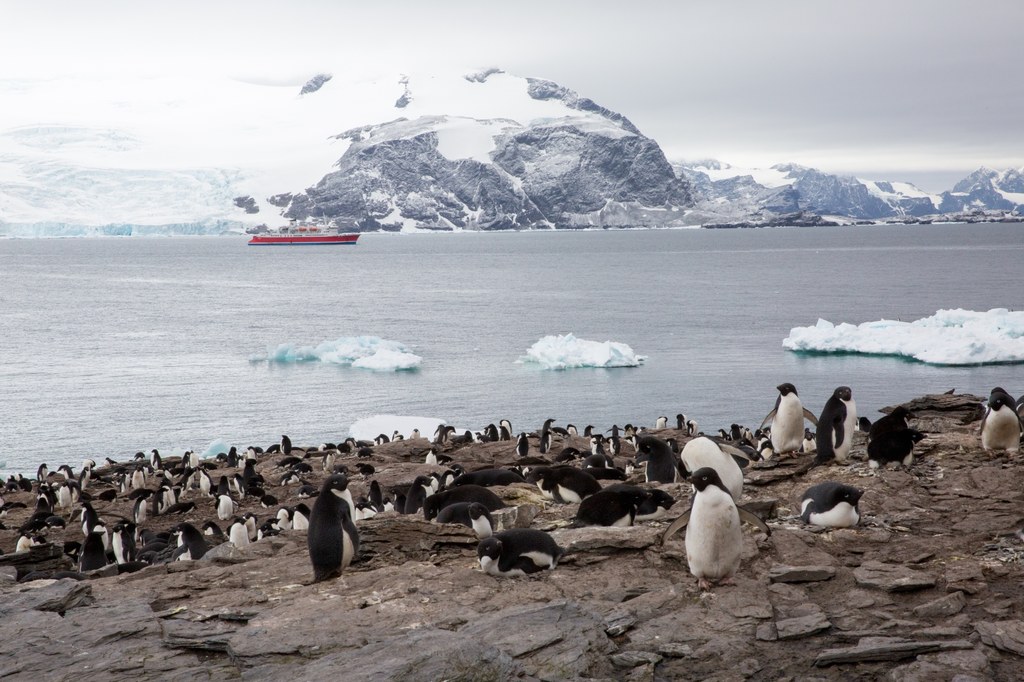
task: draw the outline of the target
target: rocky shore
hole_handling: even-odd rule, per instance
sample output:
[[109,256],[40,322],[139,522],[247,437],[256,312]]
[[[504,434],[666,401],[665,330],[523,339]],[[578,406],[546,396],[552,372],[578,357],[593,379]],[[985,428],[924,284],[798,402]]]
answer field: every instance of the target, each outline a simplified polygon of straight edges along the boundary
[[[576,506],[553,504],[527,483],[492,488],[510,507],[496,514],[502,525],[547,529],[568,552],[555,570],[521,578],[497,578],[482,573],[476,558],[477,539],[470,529],[388,512],[359,522],[360,555],[339,579],[313,584],[304,531],[284,531],[240,549],[226,543],[199,560],[170,562],[119,575],[113,565],[78,578],[23,580],[31,572],[73,568],[60,551],[65,540],[83,541],[80,522],[47,531],[48,544],[14,555],[19,526],[32,514],[36,499],[30,492],[6,492],[5,500],[28,505],[8,509],[0,542],[0,678],[16,680],[204,680],[208,679],[527,680],[617,679],[622,680],[1018,680],[1024,659],[1023,544],[1017,534],[1023,518],[1024,478],[1017,456],[985,453],[979,443],[980,397],[944,394],[911,401],[912,425],[927,434],[910,469],[868,469],[863,434],[856,435],[852,465],[810,467],[813,454],[756,464],[747,470],[742,503],[768,520],[771,537],[745,526],[743,560],[735,582],[702,593],[687,568],[681,533],[662,547],[661,534],[689,506],[688,484],[658,485],[677,499],[666,518],[626,528],[569,528]],[[377,479],[386,492],[406,489],[416,476],[446,468],[423,463],[430,442],[409,439],[373,447],[370,457],[343,456],[356,499]],[[861,523],[853,529],[824,530],[801,523],[798,504],[803,490],[826,479],[862,488]],[[514,442],[448,445],[443,453],[468,469],[515,464]],[[216,518],[213,502],[194,491],[195,511],[151,518],[144,524],[155,531]],[[279,454],[261,456],[257,467],[280,504],[295,505],[297,485],[280,486]],[[113,502],[92,502],[102,518],[131,517],[131,501],[121,494]],[[265,520],[276,512],[247,497],[239,507]],[[587,451],[586,438],[556,439],[552,452],[571,446]],[[314,486],[323,479],[319,453],[309,451]],[[651,434],[685,440],[683,432],[665,428]],[[356,461],[375,467],[368,478],[356,473]],[[86,490],[94,496],[111,486],[95,481]]]

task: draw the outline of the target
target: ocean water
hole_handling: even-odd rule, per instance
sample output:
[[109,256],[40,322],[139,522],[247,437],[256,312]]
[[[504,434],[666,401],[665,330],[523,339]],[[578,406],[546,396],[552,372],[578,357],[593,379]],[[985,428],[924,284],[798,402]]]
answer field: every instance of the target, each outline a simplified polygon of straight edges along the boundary
[[[777,383],[793,382],[807,407],[817,414],[836,385],[851,385],[860,413],[875,419],[878,409],[922,394],[953,389],[985,396],[997,384],[1018,395],[1024,391],[1024,366],[938,367],[889,357],[800,355],[782,349],[791,327],[813,325],[820,316],[835,323],[924,317],[944,308],[1021,308],[1024,297],[1017,282],[1024,257],[1024,230],[1018,225],[934,225],[780,229],[417,234],[365,234],[356,247],[250,248],[243,237],[0,240],[0,472],[33,472],[40,461],[78,464],[84,457],[124,459],[139,450],[204,450],[210,442],[268,445],[287,433],[297,445],[342,440],[355,420],[379,414],[418,415],[476,429],[508,417],[516,431],[537,429],[547,417],[562,425],[653,424],[657,416],[684,412],[709,432],[736,422],[755,427],[774,405]],[[249,360],[284,342],[306,345],[363,334],[402,342],[424,360],[417,371],[385,373],[320,363],[274,364]],[[571,333],[582,339],[623,342],[648,359],[640,368],[547,370],[515,362],[542,335]]]

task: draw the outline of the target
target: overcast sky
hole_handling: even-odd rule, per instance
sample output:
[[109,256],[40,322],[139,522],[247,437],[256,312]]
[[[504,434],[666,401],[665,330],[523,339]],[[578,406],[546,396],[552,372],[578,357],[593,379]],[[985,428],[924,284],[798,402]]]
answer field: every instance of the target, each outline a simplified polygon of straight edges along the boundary
[[643,133],[657,140],[670,159],[716,158],[737,165],[762,167],[786,161],[875,179],[908,180],[938,192],[983,164],[998,169],[1024,166],[1024,0],[894,0],[622,1],[378,1],[294,0],[289,2],[189,0],[161,3],[132,1],[0,0],[0,78],[186,72],[198,69],[250,79],[301,83],[318,71],[469,69],[497,66],[515,74],[551,79],[631,119]]

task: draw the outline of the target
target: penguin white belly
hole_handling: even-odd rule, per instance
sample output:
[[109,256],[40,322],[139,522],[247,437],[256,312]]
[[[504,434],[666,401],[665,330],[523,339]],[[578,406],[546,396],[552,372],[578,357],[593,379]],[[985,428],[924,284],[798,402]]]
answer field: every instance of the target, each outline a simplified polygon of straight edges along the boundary
[[803,441],[804,432],[803,421],[803,411],[802,404],[796,396],[788,395],[782,397],[771,425],[771,441],[776,452],[790,452],[799,450]]
[[[859,521],[859,513],[853,506],[846,502],[839,502],[830,510],[823,512],[811,513],[808,518],[810,523],[815,526],[826,527],[843,528],[855,526]],[[802,508],[802,512],[806,510],[806,507],[813,501],[808,499],[803,501]]]
[[244,547],[250,545],[250,541],[246,525],[237,523],[231,526],[229,533],[229,540],[237,547]]
[[547,569],[554,569],[556,564],[554,557],[546,552],[534,551],[529,551],[521,554],[520,556],[530,559],[533,563],[539,567]]
[[344,569],[348,567],[354,557],[354,546],[348,533],[343,530],[341,534],[343,546],[341,568]]
[[1019,450],[1020,432],[1020,424],[1017,416],[1010,408],[1001,407],[997,410],[990,411],[987,416],[982,434],[982,447],[987,450],[1005,450],[1013,452]]
[[579,494],[572,490],[561,485],[557,485],[558,495],[567,503],[580,503],[582,499]]
[[485,516],[482,515],[477,518],[472,520],[472,527],[478,539],[484,539],[493,536],[493,529]]
[[853,440],[853,436],[859,429],[855,400],[845,401],[847,411],[847,415],[843,425],[844,435],[843,442],[837,446],[835,443],[835,434],[833,433],[833,446],[836,461],[842,463],[848,462]]
[[742,535],[738,512],[731,498],[723,491],[709,488],[696,496],[686,530],[685,545],[690,572],[699,579],[719,580],[733,576],[739,566],[742,547]]

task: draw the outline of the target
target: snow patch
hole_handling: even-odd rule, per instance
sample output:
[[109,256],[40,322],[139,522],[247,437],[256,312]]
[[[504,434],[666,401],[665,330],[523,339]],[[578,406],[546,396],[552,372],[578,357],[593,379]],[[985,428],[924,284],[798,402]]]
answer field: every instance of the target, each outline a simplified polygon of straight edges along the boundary
[[961,309],[940,310],[934,315],[911,322],[905,322],[885,319],[856,325],[845,323],[837,325],[820,318],[815,326],[792,328],[782,347],[796,352],[847,353],[900,356],[935,365],[968,365],[1024,363],[1024,311],[1011,312],[1004,308],[995,308],[983,313]]
[[289,363],[318,362],[381,371],[397,371],[417,369],[421,364],[423,358],[414,354],[402,343],[373,336],[361,336],[357,337],[342,337],[333,341],[325,341],[316,346],[300,346],[290,343],[283,343],[274,348],[269,346],[266,353],[250,356],[250,362]]
[[576,338],[572,333],[564,335],[549,335],[543,337],[531,346],[517,362],[538,364],[544,369],[562,370],[570,368],[591,367],[603,368],[639,366],[647,357],[635,354],[631,347],[624,343],[611,341],[599,342]]

